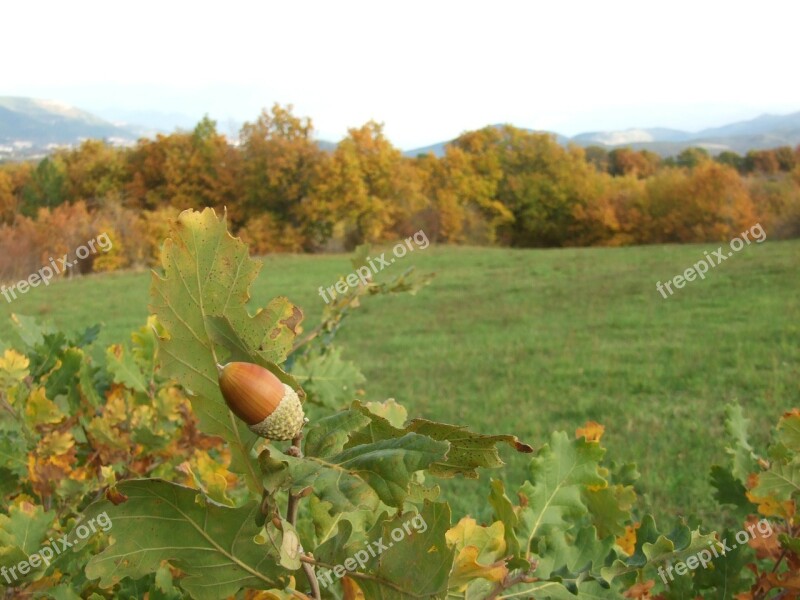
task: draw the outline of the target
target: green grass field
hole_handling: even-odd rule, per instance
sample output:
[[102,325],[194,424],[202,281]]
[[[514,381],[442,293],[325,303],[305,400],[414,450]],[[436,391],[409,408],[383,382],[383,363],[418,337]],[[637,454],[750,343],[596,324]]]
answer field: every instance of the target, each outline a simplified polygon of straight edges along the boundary
[[[524,250],[432,247],[409,255],[385,273],[414,264],[422,271],[436,271],[436,280],[419,294],[372,298],[346,322],[338,342],[367,375],[367,399],[397,398],[415,416],[466,424],[478,431],[512,433],[538,447],[553,429],[573,430],[590,419],[606,424],[605,443],[613,460],[638,462],[649,509],[662,518],[699,513],[713,525],[719,521],[707,477],[711,463],[725,461],[723,421],[725,403],[740,401],[753,422],[754,438],[761,444],[783,410],[800,405],[800,241],[753,244],[665,300],[654,286],[686,270],[717,245],[658,246],[612,249]],[[4,302],[0,323],[0,339],[13,343],[7,316],[14,312],[47,318],[64,329],[75,330],[100,321],[104,325],[101,344],[127,340],[130,330],[141,325],[147,315],[148,272],[113,274],[59,282],[32,290],[11,305]],[[305,310],[309,329],[316,322],[324,305],[316,291],[350,270],[348,256],[268,256],[254,291],[254,304],[264,305],[273,295],[286,295]],[[458,511],[487,515],[485,483],[456,481],[445,486]],[[512,484],[521,481],[528,458],[505,453],[510,468],[502,475]]]

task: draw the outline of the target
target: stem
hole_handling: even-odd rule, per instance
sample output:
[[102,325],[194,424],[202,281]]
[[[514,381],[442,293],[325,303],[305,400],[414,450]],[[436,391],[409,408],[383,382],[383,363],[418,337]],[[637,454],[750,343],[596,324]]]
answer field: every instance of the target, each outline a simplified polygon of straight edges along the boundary
[[[528,575],[529,571],[523,571],[512,577],[510,573],[501,581],[497,583],[497,585],[490,595],[486,596],[485,600],[496,600],[500,598],[503,591],[521,583],[534,583],[539,579]],[[535,569],[535,564],[531,563],[531,569]]]
[[[300,547],[302,566],[311,587],[311,598],[317,600],[321,600],[321,592],[313,565],[308,562],[302,560],[305,558],[302,547]],[[287,507],[287,515],[286,520],[294,527],[296,524],[302,494],[296,494],[290,492]],[[302,457],[301,441],[303,436],[302,430],[292,441],[290,453],[298,458]]]
[[20,424],[21,430],[27,441],[33,443],[34,441],[30,434],[23,418],[11,405],[4,393],[0,392],[0,406],[5,410]]
[[[382,585],[404,593],[407,595],[408,591],[391,582],[376,576],[369,574],[353,571],[347,572],[347,576],[353,578],[374,581]],[[300,559],[304,566],[307,566],[313,570],[313,566],[318,566],[333,570],[337,566],[319,561],[310,556],[301,556]]]
[[341,312],[337,315],[323,321],[308,333],[305,338],[294,344],[289,354],[290,356],[320,335],[325,328],[330,324],[335,322],[343,317],[343,312],[352,306],[352,304],[360,298],[361,294],[357,294],[347,300],[339,309]]

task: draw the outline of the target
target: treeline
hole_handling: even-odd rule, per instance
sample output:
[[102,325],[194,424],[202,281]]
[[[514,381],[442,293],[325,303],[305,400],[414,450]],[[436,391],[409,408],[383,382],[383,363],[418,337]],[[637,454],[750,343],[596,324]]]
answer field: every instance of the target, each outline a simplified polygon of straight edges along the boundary
[[431,240],[439,243],[489,244],[529,247],[638,244],[727,240],[759,221],[772,239],[800,236],[800,149],[782,148],[739,155],[727,151],[715,158],[695,147],[667,160],[645,150],[561,147],[552,137],[506,126],[467,132],[449,145],[444,156],[406,157],[385,138],[381,125],[373,122],[351,130],[333,151],[322,150],[314,138],[311,120],[293,115],[290,107],[276,106],[243,127],[237,144],[230,144],[210,119],[203,119],[194,130],[140,140],[134,148],[114,149],[99,141],[87,141],[74,150],[58,152],[36,164],[18,163],[0,165],[0,234],[4,249],[0,262],[0,278],[26,274],[50,256],[70,251],[102,229],[114,240],[114,250],[92,265],[93,270],[122,268],[152,263],[169,217],[186,208],[227,208],[233,227],[256,253],[303,252],[349,249],[362,242],[392,241],[424,229]]

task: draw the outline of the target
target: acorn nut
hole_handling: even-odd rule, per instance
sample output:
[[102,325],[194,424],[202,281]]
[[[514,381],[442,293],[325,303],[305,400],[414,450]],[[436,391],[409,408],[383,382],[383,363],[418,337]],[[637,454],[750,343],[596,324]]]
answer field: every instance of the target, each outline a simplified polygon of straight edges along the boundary
[[241,362],[232,362],[219,367],[219,383],[222,394],[230,410],[248,425],[251,431],[262,437],[274,440],[290,440],[298,435],[304,424],[304,413],[297,394],[291,387],[283,383],[270,371],[256,364]]

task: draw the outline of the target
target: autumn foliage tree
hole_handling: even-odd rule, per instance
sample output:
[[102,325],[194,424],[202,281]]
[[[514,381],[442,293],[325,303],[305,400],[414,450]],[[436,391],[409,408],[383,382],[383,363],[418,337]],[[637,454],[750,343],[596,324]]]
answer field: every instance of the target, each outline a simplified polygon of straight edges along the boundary
[[501,203],[513,218],[498,226],[498,239],[514,246],[560,246],[569,244],[576,225],[575,211],[579,205],[592,201],[592,179],[597,176],[596,170],[585,160],[583,151],[577,148],[563,148],[549,135],[528,132],[508,126],[487,128],[462,135],[453,144],[468,154],[476,171],[484,180],[484,185],[496,186],[492,199]]
[[292,106],[284,107],[275,104],[269,112],[263,111],[257,120],[242,127],[240,138],[242,181],[243,189],[238,212],[234,211],[233,216],[242,223],[262,215],[268,215],[271,222],[275,223],[277,235],[293,235],[297,231],[306,233],[313,238],[316,225],[304,207],[318,182],[322,163],[326,157],[313,137],[313,125],[310,119],[296,117],[291,113]]

